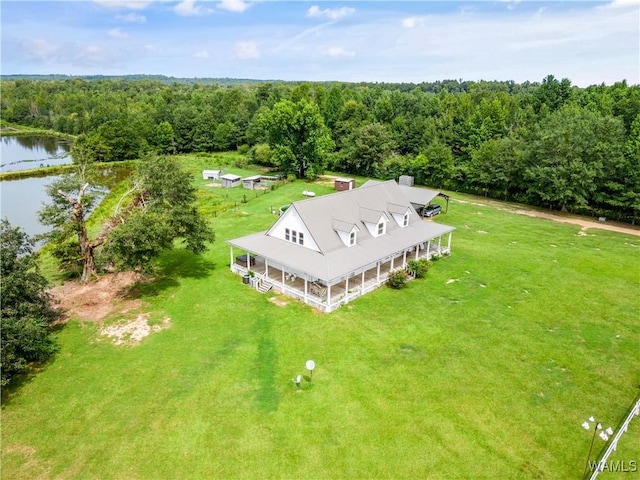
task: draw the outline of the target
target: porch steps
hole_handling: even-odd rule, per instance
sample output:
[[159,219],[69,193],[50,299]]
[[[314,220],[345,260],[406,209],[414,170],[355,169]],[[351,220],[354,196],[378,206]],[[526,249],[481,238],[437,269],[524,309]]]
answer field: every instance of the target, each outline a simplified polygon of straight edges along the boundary
[[271,282],[264,280],[262,280],[259,284],[257,290],[263,294],[270,290],[272,287],[273,286]]

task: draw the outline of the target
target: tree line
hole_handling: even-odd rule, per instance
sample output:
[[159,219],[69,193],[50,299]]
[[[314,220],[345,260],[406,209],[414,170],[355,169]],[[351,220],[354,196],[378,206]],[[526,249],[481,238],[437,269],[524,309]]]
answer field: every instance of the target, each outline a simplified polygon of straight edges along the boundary
[[138,80],[85,80],[77,78],[53,81],[3,80],[0,112],[4,121],[78,135],[77,143],[97,161],[136,159],[151,151],[162,154],[240,150],[253,162],[311,179],[326,169],[387,179],[404,174],[415,176],[416,183],[534,205],[634,222],[640,210],[640,86],[630,86],[625,82],[579,88],[549,75],[540,82],[465,82],[453,80],[419,84],[325,83],[243,83],[231,85],[171,83],[145,78]]

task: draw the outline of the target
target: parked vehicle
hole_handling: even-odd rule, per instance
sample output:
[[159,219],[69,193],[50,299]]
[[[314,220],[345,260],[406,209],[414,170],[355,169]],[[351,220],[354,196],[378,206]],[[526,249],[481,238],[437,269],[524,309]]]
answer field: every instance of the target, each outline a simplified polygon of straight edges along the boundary
[[441,213],[442,209],[441,205],[437,204],[432,204],[423,208],[422,212],[422,216],[425,217],[431,217],[437,215]]

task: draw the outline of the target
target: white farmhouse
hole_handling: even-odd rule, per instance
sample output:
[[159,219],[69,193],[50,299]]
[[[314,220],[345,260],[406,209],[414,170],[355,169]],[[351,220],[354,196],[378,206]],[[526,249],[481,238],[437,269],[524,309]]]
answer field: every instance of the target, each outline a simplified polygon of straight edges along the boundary
[[[390,272],[406,267],[408,260],[450,253],[453,227],[421,219],[413,205],[429,203],[432,192],[425,190],[425,198],[419,199],[421,189],[408,187],[401,188],[394,180],[384,182],[372,182],[360,188],[293,202],[269,230],[227,241],[231,247],[231,271],[243,275],[252,274],[252,283],[263,293],[271,288],[299,299],[326,312],[330,312],[341,305],[384,284]],[[402,191],[407,188],[412,188],[412,200]]]

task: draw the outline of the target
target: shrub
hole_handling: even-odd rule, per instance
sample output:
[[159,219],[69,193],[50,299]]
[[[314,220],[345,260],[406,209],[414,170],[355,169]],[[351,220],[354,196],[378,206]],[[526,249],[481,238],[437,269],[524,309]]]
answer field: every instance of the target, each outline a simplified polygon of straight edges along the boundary
[[400,289],[405,287],[408,280],[408,275],[405,270],[397,270],[390,273],[387,282],[390,287],[396,289]]
[[407,269],[410,274],[417,278],[423,278],[426,274],[428,270],[431,265],[431,262],[425,258],[421,258],[417,260],[413,259],[408,261]]

